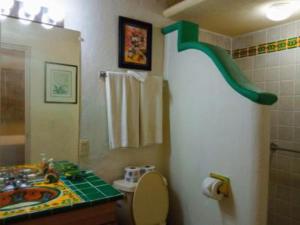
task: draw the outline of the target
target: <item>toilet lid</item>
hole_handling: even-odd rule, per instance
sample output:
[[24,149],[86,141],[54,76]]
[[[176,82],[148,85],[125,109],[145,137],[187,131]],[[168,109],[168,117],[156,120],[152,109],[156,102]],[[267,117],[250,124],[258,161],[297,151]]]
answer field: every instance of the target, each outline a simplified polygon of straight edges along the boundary
[[166,220],[168,212],[169,204],[167,184],[166,179],[157,172],[149,172],[142,176],[139,181],[135,190],[133,198],[132,207],[133,218],[136,225],[151,225],[164,224]]

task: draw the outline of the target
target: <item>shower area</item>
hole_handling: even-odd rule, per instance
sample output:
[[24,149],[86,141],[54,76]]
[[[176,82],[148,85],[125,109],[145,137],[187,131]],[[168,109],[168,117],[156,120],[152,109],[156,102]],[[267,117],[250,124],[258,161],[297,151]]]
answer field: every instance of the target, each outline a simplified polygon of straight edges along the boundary
[[0,167],[4,166],[20,164],[24,163],[25,159],[25,52],[11,48],[1,43],[0,48]]
[[[300,47],[299,49],[300,21],[290,23],[251,33],[234,38],[232,44],[233,56],[240,67],[248,78],[259,87],[265,91],[273,93],[277,95],[279,99],[277,103],[271,108],[271,139],[269,196],[268,225],[289,225],[300,224],[300,123]],[[249,50],[254,49],[254,47],[258,49],[257,54],[250,54]]]

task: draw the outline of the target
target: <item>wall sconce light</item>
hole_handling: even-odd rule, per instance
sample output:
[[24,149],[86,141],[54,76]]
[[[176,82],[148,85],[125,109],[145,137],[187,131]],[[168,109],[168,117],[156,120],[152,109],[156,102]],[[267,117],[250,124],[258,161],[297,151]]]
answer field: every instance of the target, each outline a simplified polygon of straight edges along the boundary
[[48,15],[51,20],[57,23],[58,22],[60,22],[64,20],[65,14],[62,8],[58,7],[54,4],[50,4],[49,6],[48,4]]
[[[42,20],[42,26],[46,29],[52,29],[56,23],[52,20],[50,18],[48,14],[48,13],[44,14],[43,13]],[[54,25],[49,25],[52,24]]]
[[48,5],[41,5],[40,0],[0,0],[0,20],[9,17],[20,19],[20,22],[24,24],[29,24],[32,22],[41,23],[44,28],[49,29],[55,27],[59,27],[64,28],[64,14],[63,10],[53,3]]
[[14,0],[1,0],[0,3],[0,14],[9,14],[14,5]]
[[19,10],[19,17],[23,19],[32,20],[41,12],[41,5],[38,4],[38,1],[32,0],[25,0],[21,3],[23,4]]

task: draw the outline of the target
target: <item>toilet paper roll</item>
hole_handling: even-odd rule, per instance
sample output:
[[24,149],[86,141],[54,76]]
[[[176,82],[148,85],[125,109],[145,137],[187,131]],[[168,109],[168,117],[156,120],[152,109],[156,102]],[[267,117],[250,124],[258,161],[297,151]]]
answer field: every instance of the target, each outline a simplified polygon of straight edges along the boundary
[[127,182],[132,183],[137,183],[139,178],[135,177],[126,177],[123,179]]
[[142,175],[149,172],[155,171],[156,167],[153,165],[147,165],[140,167],[140,175]]
[[219,201],[223,199],[224,195],[221,193],[219,191],[220,186],[223,184],[223,181],[214,178],[208,177],[203,181],[202,186],[202,193],[206,196],[208,197]]
[[124,178],[127,182],[137,182],[140,177],[140,168],[132,166],[131,167],[127,167],[123,170],[125,171]]

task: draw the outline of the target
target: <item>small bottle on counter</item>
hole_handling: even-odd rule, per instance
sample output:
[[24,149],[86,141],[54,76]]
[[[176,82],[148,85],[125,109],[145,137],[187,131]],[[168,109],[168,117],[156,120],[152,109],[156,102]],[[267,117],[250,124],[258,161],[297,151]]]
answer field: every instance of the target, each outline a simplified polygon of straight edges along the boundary
[[44,153],[39,154],[41,155],[41,166],[40,164],[42,175],[45,175],[47,173],[48,165],[46,157],[46,154]]
[[53,159],[52,158],[48,160],[46,173],[44,178],[47,183],[54,183],[58,182],[59,178],[59,175],[57,171],[55,170],[54,165]]

